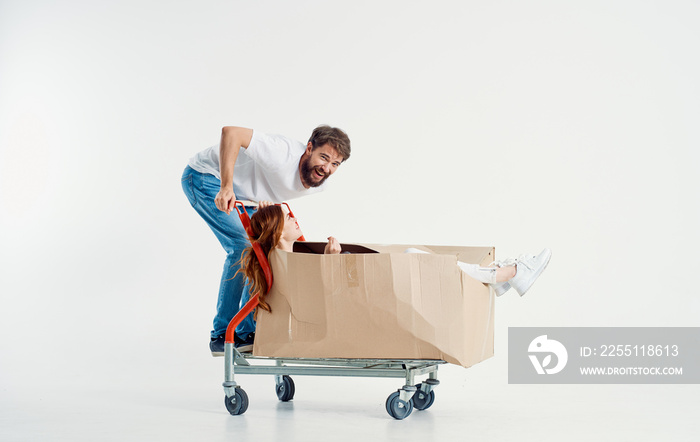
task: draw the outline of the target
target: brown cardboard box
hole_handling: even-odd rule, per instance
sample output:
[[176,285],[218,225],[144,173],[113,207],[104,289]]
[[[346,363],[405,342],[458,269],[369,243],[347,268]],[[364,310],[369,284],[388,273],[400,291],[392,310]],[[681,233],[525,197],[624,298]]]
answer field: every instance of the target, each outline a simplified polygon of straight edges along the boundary
[[[360,247],[355,250],[375,253],[328,255],[316,254],[324,248],[322,243],[304,243],[305,253],[292,253],[276,250],[269,256],[274,278],[273,286],[266,298],[273,312],[259,311],[254,351],[257,356],[307,358],[436,359],[467,367],[493,356],[494,312],[494,296],[487,286],[465,275],[457,266],[457,260],[486,266],[494,260],[494,249],[490,247],[461,247],[394,245],[366,245],[372,251]],[[432,254],[410,254],[402,252],[409,247],[419,248]],[[343,244],[343,251],[350,247]]]

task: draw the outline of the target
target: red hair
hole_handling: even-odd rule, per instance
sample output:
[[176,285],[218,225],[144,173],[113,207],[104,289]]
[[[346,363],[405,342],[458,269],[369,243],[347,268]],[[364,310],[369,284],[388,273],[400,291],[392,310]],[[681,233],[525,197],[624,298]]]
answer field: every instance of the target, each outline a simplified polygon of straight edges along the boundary
[[[284,213],[281,207],[276,205],[272,205],[260,209],[253,214],[251,218],[251,241],[258,243],[268,259],[271,252],[279,243],[284,227]],[[264,299],[269,289],[265,275],[260,262],[251,245],[243,251],[241,262],[241,269],[238,271],[242,271],[251,285],[251,293],[259,293],[259,307],[271,313],[271,307],[266,303]]]

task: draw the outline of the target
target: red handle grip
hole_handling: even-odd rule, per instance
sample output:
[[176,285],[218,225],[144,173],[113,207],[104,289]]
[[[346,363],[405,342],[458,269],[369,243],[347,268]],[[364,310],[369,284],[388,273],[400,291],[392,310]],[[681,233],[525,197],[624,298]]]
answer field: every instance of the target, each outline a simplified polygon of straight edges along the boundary
[[[296,218],[295,217],[289,206],[286,202],[283,202],[282,205],[286,206],[287,209],[289,213],[292,218]],[[303,235],[302,234],[299,238],[299,241],[306,241]],[[298,223],[297,221],[297,225],[298,227]]]

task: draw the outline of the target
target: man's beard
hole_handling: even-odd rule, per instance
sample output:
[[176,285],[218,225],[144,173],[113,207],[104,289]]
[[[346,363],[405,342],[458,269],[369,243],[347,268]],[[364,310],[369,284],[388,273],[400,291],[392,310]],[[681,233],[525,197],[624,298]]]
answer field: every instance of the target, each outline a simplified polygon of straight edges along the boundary
[[329,176],[324,173],[324,177],[319,181],[314,180],[318,177],[315,172],[317,171],[323,173],[322,169],[316,168],[311,168],[309,164],[310,160],[307,159],[301,163],[301,176],[302,182],[310,187],[318,187],[322,185]]

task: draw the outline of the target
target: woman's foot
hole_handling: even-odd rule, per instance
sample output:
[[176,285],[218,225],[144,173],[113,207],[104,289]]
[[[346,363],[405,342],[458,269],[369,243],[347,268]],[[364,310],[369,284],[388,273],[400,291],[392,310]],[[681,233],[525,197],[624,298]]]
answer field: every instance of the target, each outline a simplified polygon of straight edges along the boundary
[[515,268],[515,275],[506,281],[491,284],[497,296],[503,295],[511,288],[515,289],[521,297],[526,293],[535,281],[545,269],[550,259],[552,254],[551,250],[546,248],[537,255],[522,255],[516,259],[511,258],[501,261],[494,262],[494,265],[502,269],[513,267]]
[[509,283],[506,281],[507,282],[503,282],[492,284],[489,285],[494,289],[494,291],[497,297],[499,297],[506,293],[511,287]]
[[547,266],[551,258],[552,254],[550,249],[546,248],[537,255],[524,255],[516,260],[516,275],[508,281],[511,287],[521,296],[525,294],[544,270]]

